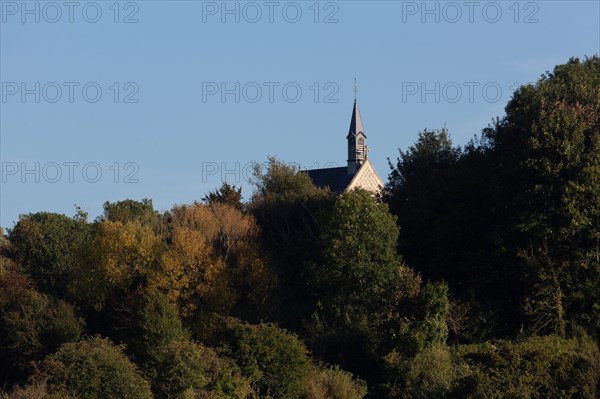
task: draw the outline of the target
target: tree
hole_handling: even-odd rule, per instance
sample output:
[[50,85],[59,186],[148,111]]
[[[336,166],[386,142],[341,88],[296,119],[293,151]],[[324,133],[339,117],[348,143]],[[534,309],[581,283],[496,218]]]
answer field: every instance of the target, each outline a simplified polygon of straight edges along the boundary
[[41,365],[41,375],[47,382],[50,393],[67,397],[75,397],[85,399],[118,398],[147,399],[153,398],[149,384],[142,376],[136,367],[123,353],[123,348],[113,345],[110,341],[100,338],[92,338],[81,342],[64,344],[55,354],[49,356]]
[[136,221],[143,225],[154,225],[157,220],[157,214],[153,207],[152,200],[150,199],[143,199],[139,201],[128,199],[122,201],[112,202],[106,201],[103,206],[104,210],[104,214],[100,219],[100,221],[108,221],[126,223]]
[[255,383],[260,395],[277,398],[286,399],[298,398],[302,393],[306,385],[311,369],[311,365],[307,356],[307,350],[301,341],[294,335],[272,324],[262,324],[256,325],[242,324],[233,330],[228,343],[229,352],[241,369],[244,375]]
[[10,250],[10,242],[5,234],[4,230],[1,226],[0,229],[0,258],[4,259],[6,262],[6,258],[9,254]]
[[371,375],[382,357],[399,337],[407,312],[402,302],[414,300],[419,292],[420,278],[404,265],[396,252],[398,233],[394,217],[389,214],[387,205],[379,202],[368,191],[355,190],[341,195],[330,214],[322,222],[322,263],[312,264],[310,281],[317,294],[318,308],[309,327],[313,349],[329,362],[337,363],[362,376]]
[[453,147],[445,130],[421,133],[416,144],[403,153],[392,168],[385,198],[402,228],[402,238],[399,248],[408,263],[430,281],[448,281],[450,291],[461,300],[474,303],[466,336],[486,340],[485,330],[497,337],[514,336],[524,325],[531,332],[564,334],[574,322],[591,328],[599,316],[597,304],[600,300],[594,287],[600,282],[599,250],[600,184],[600,129],[599,122],[600,96],[597,91],[600,60],[596,55],[583,61],[574,59],[543,75],[537,83],[519,88],[506,107],[506,115],[484,130],[481,137],[472,141],[463,149]]
[[269,156],[266,165],[255,164],[252,183],[256,186],[257,189],[253,197],[253,202],[272,201],[281,201],[286,202],[301,199],[307,199],[324,192],[324,190],[317,188],[312,182],[308,174],[302,172],[298,166],[293,164],[287,164],[273,156]]
[[89,244],[91,230],[84,217],[70,218],[64,215],[43,212],[32,214],[22,215],[14,228],[9,231],[9,238],[11,245],[11,255],[33,279],[41,291],[62,298],[68,297],[67,287],[71,274],[81,263],[80,254],[80,248]]
[[227,313],[239,303],[244,303],[248,306],[257,307],[265,302],[272,283],[268,266],[263,259],[257,240],[259,232],[254,217],[228,205],[219,203],[209,205],[195,204],[174,207],[170,214],[169,237],[170,245],[162,257],[162,272],[156,278],[156,284],[167,292],[171,300],[179,304],[183,317],[190,317],[198,310],[207,313],[214,312]]
[[398,224],[401,228],[399,251],[410,266],[423,275],[426,280],[447,282],[449,289],[459,300],[472,302],[478,305],[472,307],[472,326],[468,324],[464,336],[477,337],[484,331],[490,331],[489,326],[495,320],[488,320],[484,315],[491,313],[501,320],[495,327],[500,334],[507,319],[513,322],[519,318],[504,316],[510,310],[519,308],[517,300],[512,307],[507,304],[508,300],[519,286],[506,271],[491,259],[494,245],[490,238],[489,230],[496,222],[489,188],[493,169],[485,141],[473,140],[462,149],[453,145],[448,131],[444,128],[436,131],[425,130],[419,134],[417,142],[406,151],[401,151],[395,164],[390,163],[391,170],[384,197],[390,208],[390,212],[398,217]]
[[230,185],[225,181],[218,190],[210,191],[202,200],[209,204],[223,204],[228,205],[239,210],[243,209],[241,201],[242,197],[241,192],[241,188],[238,188],[234,185]]
[[[157,283],[159,287],[164,287],[171,299],[179,304],[183,316],[187,317],[193,315],[199,306],[203,305],[209,311],[225,311],[235,300],[235,293],[230,287],[231,283],[227,271],[225,263],[216,255],[211,242],[205,237],[208,232],[200,229],[181,227],[174,227],[170,247],[164,254],[162,258],[163,273],[157,276]],[[206,209],[198,208],[189,211],[196,213],[204,213]]]
[[233,311],[239,315],[243,315],[250,320],[258,320],[265,317],[269,309],[275,285],[275,274],[265,255],[264,251],[260,244],[260,229],[253,215],[244,213],[240,209],[224,204],[217,203],[209,206],[212,221],[217,227],[217,233],[213,241],[213,245],[220,258],[226,265],[232,286],[235,290],[237,299]]
[[335,205],[332,212],[323,224],[322,238],[323,246],[323,264],[313,267],[312,282],[322,295],[322,300],[344,319],[350,321],[354,319],[353,311],[364,314],[373,308],[395,283],[395,276],[401,265],[401,261],[396,252],[398,233],[394,218],[388,212],[387,205],[377,202],[367,191],[357,190],[342,195]]
[[53,399],[49,394],[47,389],[47,385],[45,381],[39,381],[35,380],[23,386],[18,386],[14,387],[10,393],[0,392],[0,398],[3,399]]
[[495,233],[497,246],[503,249],[522,283],[521,297],[525,303],[531,326],[534,331],[564,334],[567,320],[590,327],[600,316],[598,290],[593,288],[600,284],[600,137],[600,94],[597,89],[600,82],[600,59],[596,56],[582,61],[573,58],[566,64],[555,67],[553,73],[547,73],[534,85],[524,86],[517,90],[506,108],[506,116],[483,132],[492,147],[492,155],[498,171],[492,190],[502,217]]
[[428,283],[422,289],[420,295],[419,311],[421,314],[419,320],[422,320],[422,324],[419,328],[419,348],[421,349],[436,344],[445,344],[448,337],[447,317],[449,312],[450,306],[448,298],[448,288],[446,284],[442,283]]
[[[432,170],[452,167],[458,160],[461,154],[461,149],[453,146],[449,133],[445,127],[439,130],[425,130],[419,133],[417,142],[406,151],[399,151],[400,155],[395,166],[389,160],[391,172],[387,188],[392,192],[399,189],[417,175],[420,178],[426,177],[426,174]],[[435,176],[429,176],[430,179],[435,179]]]
[[0,356],[3,360],[0,364],[1,383],[10,384],[21,381],[27,377],[33,370],[35,361],[40,361],[47,355],[54,352],[64,343],[78,340],[83,330],[83,321],[76,316],[73,307],[61,300],[54,299],[44,294],[37,292],[31,279],[11,267],[9,270],[0,272]]
[[129,293],[118,301],[111,301],[111,307],[106,309],[111,327],[110,334],[112,340],[126,345],[125,352],[135,361],[151,384],[153,393],[160,398],[177,398],[202,397],[199,393],[246,396],[251,390],[248,382],[243,378],[233,362],[220,357],[211,349],[191,341],[188,331],[184,329],[175,305],[169,302],[166,296],[153,288],[148,291]]
[[141,292],[137,291],[129,293],[121,298],[111,302],[111,307],[105,310],[110,321],[110,335],[114,342],[126,344],[126,353],[130,356],[146,371],[153,369],[156,352],[160,351],[162,347],[176,341],[188,340],[189,334],[183,328],[176,306],[169,302],[166,296],[157,290],[152,289]]
[[257,165],[254,172],[254,183],[257,189],[252,198],[251,209],[261,230],[261,243],[265,248],[274,267],[278,287],[275,298],[278,305],[272,312],[271,317],[290,329],[299,329],[302,321],[315,310],[310,298],[313,294],[309,288],[306,263],[318,261],[320,256],[319,225],[318,221],[321,215],[329,211],[334,201],[334,195],[328,190],[318,188],[314,186],[308,174],[302,172],[298,167],[287,164],[274,157],[269,157],[267,164],[263,167]]
[[440,265],[439,258],[443,256],[446,260],[455,249],[445,243],[450,239],[453,244],[457,241],[452,235],[463,239],[460,229],[460,225],[451,220],[456,202],[454,189],[457,165],[462,153],[461,148],[453,147],[449,132],[445,129],[434,131],[425,130],[419,133],[417,142],[406,151],[399,150],[400,155],[395,165],[388,159],[391,171],[385,191],[384,198],[389,205],[391,213],[398,217],[397,223],[402,229],[402,239],[399,243],[399,250],[411,266],[424,274],[426,278],[437,280],[444,276],[449,266],[446,261]]
[[248,380],[241,376],[241,372],[232,360],[219,356],[213,349],[185,340],[172,342],[159,348],[155,354],[155,375],[153,379],[153,390],[158,398],[184,398],[193,397],[202,398],[206,397],[215,398],[247,398],[253,391]]
[[104,306],[106,299],[116,292],[127,292],[137,285],[142,285],[160,270],[160,258],[165,246],[160,237],[155,234],[151,226],[144,225],[136,221],[124,222],[106,220],[98,224],[91,244],[84,253],[84,261],[79,264],[69,287],[72,296],[82,303],[99,310]]

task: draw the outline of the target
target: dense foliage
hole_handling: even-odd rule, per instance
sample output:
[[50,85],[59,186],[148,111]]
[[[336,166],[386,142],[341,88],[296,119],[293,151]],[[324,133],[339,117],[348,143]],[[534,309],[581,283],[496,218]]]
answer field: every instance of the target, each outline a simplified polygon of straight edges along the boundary
[[46,379],[50,393],[66,397],[75,397],[85,399],[104,397],[143,399],[152,397],[149,385],[131,361],[123,354],[121,349],[105,339],[96,338],[75,343],[64,344],[56,353],[49,356],[41,365],[42,370],[40,378]]
[[388,184],[378,196],[358,189],[340,194],[314,186],[306,173],[273,157],[254,171],[255,192],[249,202],[243,202],[240,189],[226,183],[197,202],[178,205],[165,212],[155,212],[151,199],[105,202],[103,215],[90,222],[80,208],[74,217],[43,212],[22,216],[8,234],[0,233],[0,386],[2,398],[196,398],[353,399],[364,398],[598,398],[600,390],[600,58],[574,59],[541,77],[537,84],[520,87],[506,107],[506,113],[463,148],[454,145],[447,129],[422,131],[417,141],[392,163]]

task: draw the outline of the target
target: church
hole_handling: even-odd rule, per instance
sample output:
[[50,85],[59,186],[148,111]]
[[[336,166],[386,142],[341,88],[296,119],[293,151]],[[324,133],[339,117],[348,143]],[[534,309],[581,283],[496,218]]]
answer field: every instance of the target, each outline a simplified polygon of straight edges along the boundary
[[379,191],[384,185],[368,158],[368,147],[366,144],[366,139],[357,101],[355,97],[349,131],[346,137],[348,154],[347,166],[341,167],[307,170],[306,172],[309,176],[314,184],[319,187],[329,187],[333,192],[340,193],[358,188],[373,192]]

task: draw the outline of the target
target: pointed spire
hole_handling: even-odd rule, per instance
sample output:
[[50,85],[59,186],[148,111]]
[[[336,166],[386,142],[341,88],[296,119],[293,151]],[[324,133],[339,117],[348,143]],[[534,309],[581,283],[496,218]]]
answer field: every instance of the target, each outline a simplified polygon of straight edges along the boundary
[[[366,159],[365,149],[366,151],[366,139],[357,100],[355,97],[349,132],[346,138],[348,145],[348,174],[351,175],[355,174]],[[355,87],[355,96],[356,94],[356,85]]]
[[[360,132],[364,134],[364,130],[358,106],[357,100],[355,98],[353,109],[350,126],[349,131],[347,138],[348,138],[353,135],[355,136]],[[366,139],[366,134],[365,137]]]

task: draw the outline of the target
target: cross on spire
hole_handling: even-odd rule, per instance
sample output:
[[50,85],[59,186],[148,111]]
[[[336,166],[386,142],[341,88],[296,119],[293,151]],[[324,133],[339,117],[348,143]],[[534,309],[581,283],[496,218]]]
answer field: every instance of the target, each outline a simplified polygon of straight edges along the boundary
[[357,85],[357,81],[355,77],[354,80],[354,86],[353,90],[354,92],[355,102],[357,99],[357,90],[358,92]]

